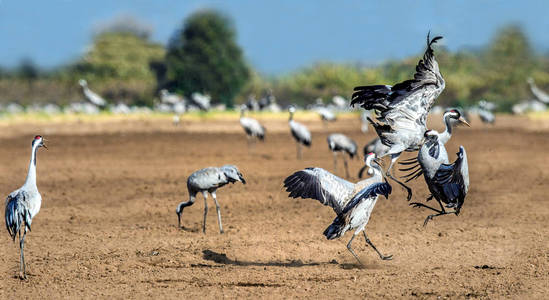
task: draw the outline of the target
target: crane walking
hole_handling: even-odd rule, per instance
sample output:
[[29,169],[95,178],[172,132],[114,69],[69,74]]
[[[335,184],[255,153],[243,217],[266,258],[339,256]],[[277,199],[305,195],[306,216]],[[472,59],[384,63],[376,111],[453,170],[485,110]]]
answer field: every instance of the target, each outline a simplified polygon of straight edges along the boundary
[[[464,147],[460,146],[456,161],[452,164],[449,164],[449,158],[444,144],[441,139],[442,134],[432,130],[427,130],[425,134],[426,141],[419,151],[417,159],[420,169],[417,171],[413,171],[414,175],[409,177],[407,182],[414,179],[423,174],[431,195],[427,199],[427,201],[435,198],[441,209],[434,208],[418,202],[409,203],[414,207],[424,207],[433,210],[436,214],[429,215],[424,222],[424,226],[435,217],[447,214],[453,214],[458,215],[463,204],[469,188],[469,180],[467,156]],[[453,208],[453,211],[447,212],[442,203],[446,203],[446,208]]]
[[306,126],[293,120],[293,116],[296,110],[294,106],[290,106],[289,109],[290,116],[289,117],[289,124],[292,135],[296,141],[297,153],[297,158],[300,159],[302,158],[302,145],[309,147],[311,144],[311,133]]
[[[36,216],[40,209],[42,198],[37,188],[36,181],[36,155],[38,148],[42,147],[47,148],[41,135],[36,135],[32,142],[31,158],[25,183],[18,189],[9,194],[6,200],[5,215],[5,221],[8,232],[15,242],[16,235],[19,234],[20,256],[20,273],[19,275],[21,279],[26,279],[26,273],[24,257],[24,246],[27,230],[31,232],[31,224],[34,217]],[[23,228],[23,235],[20,233]]]
[[391,161],[385,175],[406,189],[408,193],[408,201],[412,196],[412,190],[394,177],[391,173],[392,167],[404,151],[414,152],[418,150],[422,144],[424,139],[423,135],[426,130],[426,121],[429,111],[435,100],[445,88],[445,82],[440,71],[431,46],[443,37],[437,36],[431,40],[427,34],[427,48],[422,59],[417,64],[414,78],[397,84],[393,86],[387,85],[359,86],[354,88],[351,105],[358,104],[367,110],[373,109],[377,111],[377,123],[368,117],[368,119],[375,129],[383,144],[390,147],[384,156],[390,155]]
[[336,133],[337,134],[332,134],[327,137],[328,146],[333,153],[334,159],[334,172],[337,172],[337,152],[343,152],[343,158],[346,177],[350,177],[348,167],[347,161],[344,154],[347,153],[352,160],[357,153],[357,144],[350,138],[342,134]]
[[360,264],[362,263],[352,248],[352,242],[357,235],[362,231],[364,235],[366,243],[372,247],[383,261],[392,259],[392,255],[386,256],[380,253],[367,236],[364,230],[369,220],[372,211],[377,201],[378,195],[384,195],[387,199],[392,190],[391,186],[387,182],[383,182],[383,177],[381,168],[375,160],[375,154],[371,153],[366,156],[366,165],[374,170],[374,176],[354,184],[336,176],[321,168],[309,168],[296,172],[288,177],[284,181],[284,185],[289,193],[289,197],[296,198],[309,198],[317,200],[323,204],[332,207],[337,215],[333,222],[324,232],[327,239],[334,239],[343,236],[346,231],[356,229],[351,239],[347,244],[347,248]]
[[187,181],[187,186],[190,199],[189,201],[179,203],[176,209],[176,213],[178,217],[178,226],[181,227],[181,216],[184,208],[193,205],[198,192],[202,193],[204,200],[204,209],[203,232],[204,234],[206,231],[206,219],[208,210],[207,201],[207,193],[210,193],[215,203],[217,212],[218,222],[220,233],[224,233],[221,219],[220,206],[217,200],[216,193],[217,189],[229,183],[234,183],[239,181],[246,185],[246,182],[242,175],[236,166],[232,165],[225,165],[221,167],[210,167],[198,170],[190,175]]

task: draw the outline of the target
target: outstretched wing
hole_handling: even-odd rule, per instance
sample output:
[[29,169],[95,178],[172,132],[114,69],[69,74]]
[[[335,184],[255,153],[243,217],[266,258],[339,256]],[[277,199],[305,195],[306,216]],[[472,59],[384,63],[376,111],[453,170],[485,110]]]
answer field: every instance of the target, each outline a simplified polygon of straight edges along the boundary
[[456,210],[459,210],[468,191],[469,185],[469,180],[467,156],[464,147],[460,146],[459,152],[457,153],[458,157],[453,164],[442,164],[439,168],[432,180],[432,182],[441,187],[441,191],[446,197],[449,203],[456,203]]
[[295,198],[299,198],[297,197],[316,199],[325,205],[333,208],[335,212],[339,214],[345,206],[347,200],[353,191],[354,187],[352,183],[334,175],[327,171],[321,168],[307,168],[291,175],[284,180],[284,185],[290,197]]
[[345,214],[355,207],[363,200],[371,197],[375,197],[378,195],[382,195],[388,198],[388,195],[392,193],[392,188],[387,182],[379,183],[380,182],[369,185],[357,193],[349,202],[345,207],[342,212],[342,214]]
[[427,37],[427,49],[423,57],[417,64],[414,78],[397,84],[391,87],[386,85],[366,86],[360,86],[355,88],[352,98],[351,105],[358,104],[367,109],[374,109],[378,110],[380,114],[378,119],[384,123],[390,125],[394,131],[407,130],[419,126],[425,127],[426,118],[429,111],[435,100],[445,87],[445,83],[440,71],[431,46],[443,37],[438,36],[429,41],[429,34]]

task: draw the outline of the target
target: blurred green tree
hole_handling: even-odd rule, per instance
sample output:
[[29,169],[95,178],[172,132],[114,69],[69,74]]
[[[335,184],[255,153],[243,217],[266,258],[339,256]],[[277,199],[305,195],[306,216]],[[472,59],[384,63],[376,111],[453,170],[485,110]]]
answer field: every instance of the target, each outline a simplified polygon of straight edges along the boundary
[[167,73],[166,78],[168,82],[166,86],[175,91],[189,96],[194,92],[209,93],[214,101],[220,101],[229,107],[233,107],[233,99],[241,90],[247,82],[250,76],[250,72],[244,60],[242,51],[236,42],[236,33],[232,23],[227,17],[216,11],[207,10],[194,13],[184,23],[183,27],[175,32],[168,46],[166,58]]
[[152,100],[151,96],[154,92],[156,87],[156,76],[150,66],[152,62],[162,60],[165,55],[165,50],[163,46],[152,42],[148,39],[150,32],[145,25],[139,25],[140,23],[133,18],[125,17],[116,19],[101,28],[94,38],[92,45],[82,59],[71,67],[66,75],[68,80],[74,81],[75,87],[77,78],[85,78],[93,89],[108,99],[135,104],[145,104],[150,105]]

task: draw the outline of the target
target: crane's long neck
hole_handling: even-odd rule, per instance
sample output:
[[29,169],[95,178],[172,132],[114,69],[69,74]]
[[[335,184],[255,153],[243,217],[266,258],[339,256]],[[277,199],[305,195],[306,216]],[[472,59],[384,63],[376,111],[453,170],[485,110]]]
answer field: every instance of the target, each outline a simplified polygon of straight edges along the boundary
[[380,180],[381,180],[383,176],[382,173],[381,167],[376,163],[375,162],[370,166],[373,171],[374,172],[372,177],[374,177]]
[[36,144],[32,146],[31,157],[29,165],[27,177],[24,185],[32,187],[36,187],[36,155],[38,147],[38,143],[34,143]]
[[439,135],[439,139],[442,144],[446,144],[446,142],[450,140],[452,133],[452,126],[450,122],[450,117],[449,115],[445,115],[444,117],[444,121],[446,128],[444,132],[440,134]]
[[289,121],[292,121],[293,119],[293,112],[290,112]]

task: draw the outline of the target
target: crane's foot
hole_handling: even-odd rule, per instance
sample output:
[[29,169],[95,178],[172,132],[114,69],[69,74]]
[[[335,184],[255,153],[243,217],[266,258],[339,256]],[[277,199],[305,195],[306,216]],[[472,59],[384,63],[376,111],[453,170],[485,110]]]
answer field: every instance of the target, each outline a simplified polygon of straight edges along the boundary
[[393,256],[394,255],[390,255],[386,256],[380,255],[380,258],[383,260],[392,260]]
[[421,207],[429,209],[434,211],[440,214],[444,213],[443,211],[439,210],[436,209],[422,203],[414,202],[412,203],[409,204],[409,205],[415,208],[417,208]]
[[24,272],[20,272],[19,277],[20,280],[26,280],[27,278],[26,274]]
[[224,234],[224,230],[220,230],[220,234]]

